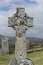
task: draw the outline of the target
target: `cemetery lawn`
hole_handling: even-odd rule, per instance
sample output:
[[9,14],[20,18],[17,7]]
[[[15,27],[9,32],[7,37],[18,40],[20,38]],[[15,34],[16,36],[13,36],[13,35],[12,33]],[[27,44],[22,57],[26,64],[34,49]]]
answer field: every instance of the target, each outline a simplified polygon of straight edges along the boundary
[[[28,52],[27,57],[31,59],[32,59],[32,60],[34,63],[34,65],[43,65],[43,48],[36,48],[38,49],[34,49],[28,50]],[[14,54],[9,54],[11,55],[7,55],[3,56],[5,55],[0,55],[0,65],[8,65],[8,64],[11,58],[12,59],[14,56]]]

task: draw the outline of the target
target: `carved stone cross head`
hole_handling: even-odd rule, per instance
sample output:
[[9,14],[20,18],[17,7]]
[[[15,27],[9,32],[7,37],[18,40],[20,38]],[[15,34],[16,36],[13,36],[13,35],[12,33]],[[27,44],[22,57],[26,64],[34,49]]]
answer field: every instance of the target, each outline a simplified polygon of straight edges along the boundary
[[12,17],[8,17],[8,26],[10,27],[14,27],[12,28],[16,31],[17,35],[18,36],[22,36],[22,34],[26,32],[26,31],[29,27],[30,25],[30,27],[33,26],[33,17],[29,17],[25,12],[25,8],[17,8],[17,10],[16,15],[15,13]]

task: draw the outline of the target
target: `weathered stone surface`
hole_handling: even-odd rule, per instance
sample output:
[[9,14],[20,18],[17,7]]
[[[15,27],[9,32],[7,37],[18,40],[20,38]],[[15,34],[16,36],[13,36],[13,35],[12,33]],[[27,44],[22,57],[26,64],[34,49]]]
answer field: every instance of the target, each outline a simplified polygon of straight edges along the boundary
[[[20,61],[23,60],[22,63],[23,65],[27,65],[27,63],[28,63],[28,65],[33,65],[31,64],[31,61],[25,60],[27,58],[27,52],[26,52],[26,37],[25,37],[25,32],[26,32],[26,30],[29,28],[29,26],[33,26],[33,17],[30,17],[25,13],[25,9],[24,8],[17,8],[17,11],[16,14],[14,14],[12,17],[9,17],[8,24],[9,27],[12,27],[16,31],[16,38],[17,39],[15,44],[15,57],[17,61],[17,65],[19,64],[20,65],[19,63]],[[10,65],[15,65],[15,64],[10,64]],[[12,63],[16,61],[12,61]],[[23,64],[24,62],[25,64]],[[23,59],[24,59],[24,60]],[[29,62],[29,63],[28,62]]]
[[34,65],[32,61],[33,60],[27,59],[23,59],[18,62],[17,61],[16,59],[12,59],[9,64],[10,65]]
[[18,62],[20,63],[17,65],[34,65],[32,61],[33,60],[28,59],[24,59]]
[[20,38],[21,37],[17,37],[16,36],[17,40],[15,44],[15,57],[17,60],[18,61],[22,60],[23,59],[27,58],[26,45],[26,40],[24,35]]
[[9,65],[17,65],[17,60],[14,58],[10,61]]
[[2,54],[9,54],[9,47],[8,42],[8,38],[4,37],[2,39]]
[[23,23],[27,26],[33,26],[33,17],[29,17],[25,12],[25,8],[17,8],[17,10],[16,15],[15,13],[12,17],[8,17],[8,26],[11,27],[15,27],[13,26],[18,24],[16,22],[20,21],[21,22],[25,22]]
[[17,8],[17,12],[18,16],[19,16],[23,18],[25,14],[25,8]]

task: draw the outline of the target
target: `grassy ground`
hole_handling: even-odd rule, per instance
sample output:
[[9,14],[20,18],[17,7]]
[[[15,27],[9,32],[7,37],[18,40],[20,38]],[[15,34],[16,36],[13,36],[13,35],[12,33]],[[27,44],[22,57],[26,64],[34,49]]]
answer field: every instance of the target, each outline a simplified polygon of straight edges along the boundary
[[43,49],[39,48],[41,49],[37,49],[30,51],[32,52],[28,52],[27,57],[28,55],[28,58],[32,59],[32,60],[34,63],[34,65],[43,65]]
[[[43,65],[43,49],[41,48],[37,48],[39,49],[29,50],[28,51],[28,55],[27,53],[28,58],[32,59],[32,60],[34,63],[34,65]],[[8,64],[11,58],[12,59],[14,56],[14,54],[9,54],[11,55],[6,55],[4,56],[0,55],[0,65],[8,65]]]
[[12,59],[14,56],[14,54],[9,54],[11,55],[0,55],[0,65],[8,65],[8,64],[11,58]]

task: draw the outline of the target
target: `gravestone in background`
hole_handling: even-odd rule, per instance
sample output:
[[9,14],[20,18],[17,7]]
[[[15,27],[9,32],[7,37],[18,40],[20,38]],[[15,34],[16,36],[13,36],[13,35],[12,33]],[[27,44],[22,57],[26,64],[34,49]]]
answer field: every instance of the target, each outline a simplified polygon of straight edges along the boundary
[[9,65],[15,65],[20,64],[18,65],[23,64],[21,65],[27,64],[25,65],[29,64],[27,65],[32,65],[34,64],[30,61],[32,60],[26,59],[27,57],[26,42],[26,38],[25,35],[26,31],[29,27],[33,27],[33,17],[29,17],[25,12],[25,8],[17,8],[17,10],[15,14],[11,17],[8,17],[8,26],[13,28],[16,32],[16,37],[15,50],[15,58],[12,60],[11,60]]
[[9,54],[9,47],[8,42],[8,38],[4,37],[2,39],[2,54],[6,55]]

